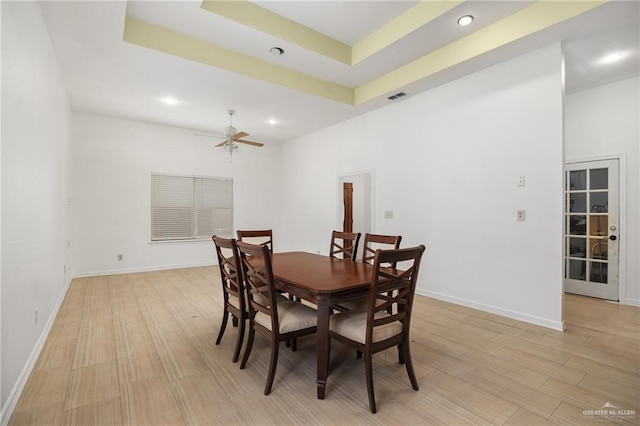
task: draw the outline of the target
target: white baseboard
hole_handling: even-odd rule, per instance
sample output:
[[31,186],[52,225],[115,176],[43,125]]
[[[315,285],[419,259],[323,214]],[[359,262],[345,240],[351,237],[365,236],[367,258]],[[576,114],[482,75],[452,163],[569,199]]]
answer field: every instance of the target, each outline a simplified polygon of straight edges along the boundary
[[73,278],[69,277],[47,321],[47,322],[30,355],[14,386],[9,395],[6,403],[2,408],[0,424],[6,426],[9,421],[21,394],[32,371],[43,347],[59,310],[66,295]]
[[640,307],[640,299],[634,299],[626,298],[625,303],[623,304],[637,307]]
[[73,274],[73,278],[82,278],[91,277],[112,275],[130,273],[150,272],[163,270],[178,269],[207,266],[218,265],[214,262],[201,262],[199,263],[180,264],[172,265],[152,266],[146,267],[128,268],[100,271],[95,271],[75,273]]
[[483,304],[460,298],[435,292],[416,289],[416,294],[419,294],[436,299],[479,310],[514,319],[528,323],[559,331],[565,331],[564,321],[558,322],[513,311],[507,310],[489,305]]

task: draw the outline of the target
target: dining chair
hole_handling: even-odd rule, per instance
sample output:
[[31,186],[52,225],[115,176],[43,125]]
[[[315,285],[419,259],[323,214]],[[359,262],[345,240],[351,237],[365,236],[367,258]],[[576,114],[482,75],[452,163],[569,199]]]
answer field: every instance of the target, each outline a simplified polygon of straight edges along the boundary
[[266,245],[256,245],[243,242],[237,243],[240,254],[247,297],[249,317],[249,327],[247,343],[240,368],[244,369],[250,356],[256,332],[271,340],[271,357],[264,394],[268,395],[271,391],[277,365],[280,342],[285,341],[294,341],[299,337],[316,333],[317,317],[317,311],[301,303],[284,299],[280,301],[276,292],[271,260],[269,249]]
[[[371,413],[377,413],[373,382],[373,354],[395,346],[398,348],[399,364],[404,363],[413,389],[417,391],[419,388],[413,367],[410,349],[410,323],[416,284],[422,256],[425,250],[424,245],[410,248],[385,250],[377,250],[374,259],[374,268],[366,311],[349,311],[332,315],[330,319],[329,332],[331,337],[363,353],[365,360],[365,376]],[[403,262],[403,270],[385,267],[384,264]],[[387,309],[394,306],[396,309]]]
[[262,230],[237,230],[238,242],[243,242],[255,244],[262,244],[266,243],[268,245],[270,253],[273,253],[273,233],[271,229],[266,229]]
[[398,249],[402,239],[402,235],[386,235],[366,233],[364,237],[363,249],[362,262],[373,264],[375,253],[377,249]]
[[214,235],[212,239],[215,245],[220,272],[223,294],[223,312],[222,323],[215,344],[217,345],[221,342],[227,325],[228,317],[232,315],[234,324],[239,326],[239,328],[232,360],[235,364],[238,360],[245,332],[245,326],[248,315],[248,311],[245,305],[246,300],[242,276],[240,257],[238,251],[236,240],[232,238],[231,239],[219,237]]
[[[273,254],[273,234],[271,229],[265,229],[263,230],[237,230],[238,242],[245,242],[255,244],[266,244],[269,248],[270,253]],[[300,299],[295,298],[292,294],[287,297],[291,300],[300,301]],[[287,341],[287,346],[289,346],[291,342]]]
[[361,233],[343,232],[334,230],[332,233],[331,244],[329,254],[330,257],[349,259],[356,262],[357,256],[357,251]]
[[[361,260],[364,263],[368,263],[373,264],[374,257],[377,249],[398,249],[403,236],[397,235],[386,235],[365,233],[363,245],[363,254]],[[358,310],[362,311],[366,309],[367,298],[360,298],[353,300],[344,302],[332,306],[335,310],[343,312],[350,310]],[[388,264],[385,266],[394,267],[395,269],[396,264]],[[358,358],[362,357],[359,351],[357,353]]]

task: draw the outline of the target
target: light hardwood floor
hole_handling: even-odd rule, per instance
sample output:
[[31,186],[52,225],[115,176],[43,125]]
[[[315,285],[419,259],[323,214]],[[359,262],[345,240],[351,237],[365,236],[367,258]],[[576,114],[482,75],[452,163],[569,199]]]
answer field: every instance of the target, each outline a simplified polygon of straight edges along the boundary
[[[373,424],[496,425],[595,424],[640,424],[640,309],[567,294],[565,301],[567,332],[563,333],[419,296],[414,307],[411,349],[421,391],[413,391],[403,366],[398,364],[395,349],[375,356],[374,383],[379,412],[374,415],[369,412],[362,361],[333,341],[326,400],[316,400],[314,337],[299,339],[297,353],[283,347],[271,395],[263,395],[269,359],[268,342],[258,335],[246,370],[231,362],[237,330],[229,325],[221,345],[214,345],[222,314],[218,267],[197,268],[75,279],[71,285],[42,352],[10,420],[10,425],[107,424],[156,425],[272,424]],[[628,412],[608,418],[590,412],[609,403],[621,410],[635,410],[635,417]]]

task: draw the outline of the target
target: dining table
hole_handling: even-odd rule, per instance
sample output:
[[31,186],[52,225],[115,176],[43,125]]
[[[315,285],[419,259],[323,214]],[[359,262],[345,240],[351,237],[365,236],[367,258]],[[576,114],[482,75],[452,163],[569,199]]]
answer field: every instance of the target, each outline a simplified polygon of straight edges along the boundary
[[317,345],[317,399],[324,399],[327,381],[330,344],[329,323],[332,307],[346,301],[360,298],[368,295],[372,274],[375,268],[367,263],[345,260],[314,253],[296,251],[294,252],[277,252],[272,254],[272,271],[278,288],[294,296],[317,305],[317,331],[316,335]]

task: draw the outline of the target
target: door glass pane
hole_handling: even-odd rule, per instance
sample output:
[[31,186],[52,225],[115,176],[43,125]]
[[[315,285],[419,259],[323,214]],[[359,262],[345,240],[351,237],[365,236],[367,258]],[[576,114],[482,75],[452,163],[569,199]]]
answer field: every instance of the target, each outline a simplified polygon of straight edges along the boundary
[[586,193],[575,193],[570,195],[570,212],[586,212]]
[[585,281],[586,273],[586,261],[577,260],[569,259],[568,262],[568,278],[572,279],[581,280]]
[[590,192],[590,212],[608,212],[608,192]]
[[590,215],[589,236],[604,236],[608,235],[608,215]]
[[589,248],[590,246],[589,254],[590,259],[599,259],[606,260],[608,255],[608,239],[594,238],[589,240]]
[[608,189],[608,169],[604,168],[600,169],[590,169],[590,189]]
[[585,258],[586,256],[586,238],[569,238],[569,247],[568,252],[570,257],[574,257]]
[[569,215],[569,234],[574,235],[586,235],[586,230],[587,216],[585,215]]
[[576,190],[586,190],[586,170],[578,170],[576,171],[571,171],[569,181],[569,190],[575,191]]
[[603,262],[590,262],[590,282],[602,283],[606,284],[607,282],[608,267],[607,263]]

